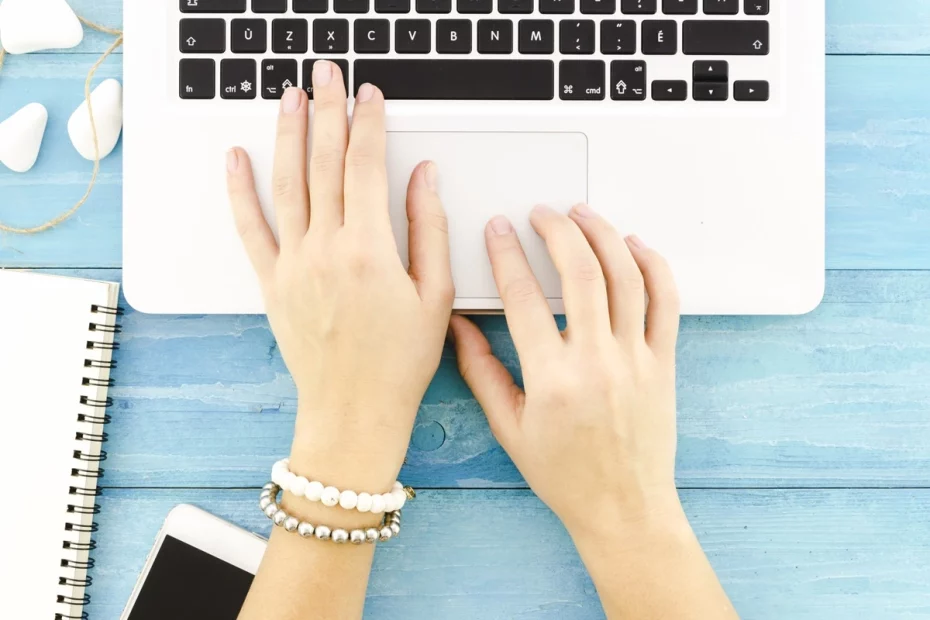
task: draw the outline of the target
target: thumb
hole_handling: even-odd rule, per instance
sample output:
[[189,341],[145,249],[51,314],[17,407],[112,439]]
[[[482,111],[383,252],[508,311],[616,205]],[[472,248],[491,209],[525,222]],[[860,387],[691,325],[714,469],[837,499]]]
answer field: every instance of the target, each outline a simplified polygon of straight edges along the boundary
[[488,340],[474,323],[462,316],[452,316],[450,326],[455,343],[459,371],[486,414],[491,429],[494,435],[508,453],[517,437],[519,426],[518,422],[525,400],[525,394],[515,383],[510,373],[493,354]]

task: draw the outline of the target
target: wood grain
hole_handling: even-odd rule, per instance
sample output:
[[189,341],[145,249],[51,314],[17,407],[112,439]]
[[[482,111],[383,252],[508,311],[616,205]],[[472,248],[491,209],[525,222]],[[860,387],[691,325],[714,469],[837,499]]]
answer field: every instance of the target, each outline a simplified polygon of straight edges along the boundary
[[[697,534],[738,610],[746,620],[916,618],[930,614],[930,490],[860,491],[848,490],[726,491],[684,491],[683,501]],[[369,590],[366,617],[387,620],[416,618],[452,620],[589,620],[604,618],[594,588],[564,530],[553,515],[528,491],[482,491],[423,492],[405,512],[402,537],[379,548]],[[270,523],[257,508],[257,490],[147,491],[116,491],[103,496],[101,523],[106,542],[97,553],[90,618],[116,619],[130,593],[165,514],[179,502],[193,503],[247,529],[267,535]]]

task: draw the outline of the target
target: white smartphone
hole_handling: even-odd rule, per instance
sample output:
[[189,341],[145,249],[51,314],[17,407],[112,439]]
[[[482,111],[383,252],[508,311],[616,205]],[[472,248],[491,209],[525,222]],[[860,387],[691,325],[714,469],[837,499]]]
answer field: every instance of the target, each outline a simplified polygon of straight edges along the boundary
[[169,513],[120,620],[236,620],[243,604],[267,544],[265,539],[228,523],[191,505],[179,505]]

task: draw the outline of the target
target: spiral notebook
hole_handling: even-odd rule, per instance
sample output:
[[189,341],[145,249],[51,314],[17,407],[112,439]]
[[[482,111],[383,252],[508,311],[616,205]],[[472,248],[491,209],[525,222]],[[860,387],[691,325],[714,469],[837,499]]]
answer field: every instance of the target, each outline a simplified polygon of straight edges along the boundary
[[100,448],[107,437],[103,429],[110,419],[108,391],[118,328],[118,284],[0,270],[0,422],[4,435],[0,465],[5,481],[5,500],[0,508],[0,617],[21,620],[64,620],[86,618],[84,608],[89,600],[91,553],[96,546],[97,487],[106,453]]

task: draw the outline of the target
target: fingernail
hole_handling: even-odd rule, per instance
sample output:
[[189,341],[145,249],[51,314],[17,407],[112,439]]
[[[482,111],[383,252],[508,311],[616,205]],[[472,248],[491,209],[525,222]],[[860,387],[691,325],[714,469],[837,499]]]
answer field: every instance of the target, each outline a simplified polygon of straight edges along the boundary
[[490,225],[492,231],[498,235],[505,235],[513,232],[513,227],[509,220],[503,216],[496,216],[491,220]]
[[362,103],[366,102],[371,99],[374,94],[374,87],[369,83],[364,83],[359,89],[356,99],[357,102]]
[[300,96],[301,90],[298,88],[288,88],[285,92],[282,98],[282,111],[287,114],[293,114],[299,109],[301,101]]
[[582,203],[577,205],[573,208],[573,210],[577,216],[584,218],[590,218],[596,216],[596,212],[589,206],[586,204]]
[[332,64],[330,61],[321,61],[314,62],[313,67],[312,78],[315,86],[326,86],[331,82],[333,73]]
[[626,240],[629,244],[638,249],[647,249],[648,247],[642,240],[635,235],[630,235],[626,237]]
[[230,149],[227,153],[227,166],[228,172],[233,173],[237,172],[239,164],[239,160],[237,152],[235,149]]
[[424,178],[427,186],[431,191],[436,192],[438,185],[438,177],[437,166],[432,162],[427,162],[423,169]]

